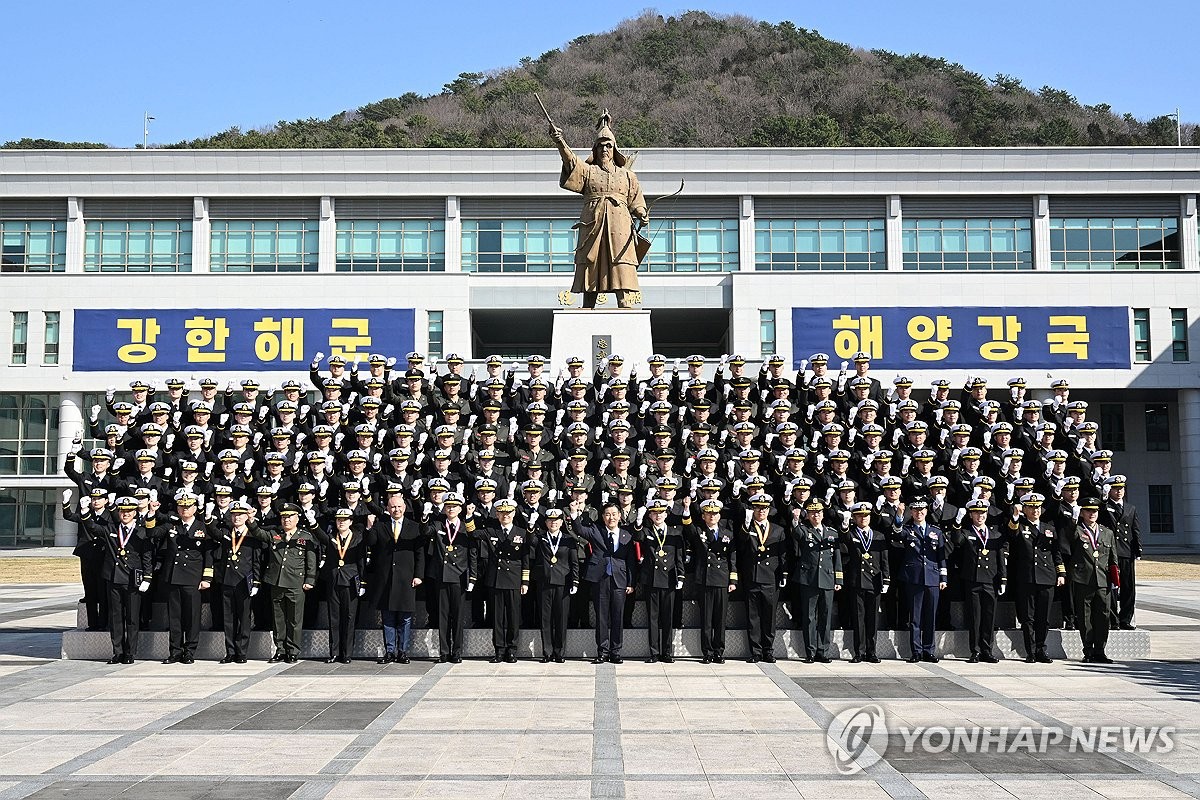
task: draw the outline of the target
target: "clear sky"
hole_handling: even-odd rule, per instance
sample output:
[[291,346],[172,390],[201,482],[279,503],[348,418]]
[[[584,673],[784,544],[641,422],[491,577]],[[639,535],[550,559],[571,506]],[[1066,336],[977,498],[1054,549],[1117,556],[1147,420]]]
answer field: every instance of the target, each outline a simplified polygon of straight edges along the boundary
[[[4,2],[6,79],[0,85],[0,142],[25,137],[96,141],[127,148],[141,142],[143,112],[151,113],[150,143],[166,143],[212,134],[236,125],[248,130],[284,119],[321,118],[404,92],[436,93],[460,72],[495,70],[564,45],[578,35],[607,31],[648,7],[638,2],[409,2],[402,0],[245,0],[85,2],[66,0],[56,4]],[[706,3],[660,4],[655,9],[666,16],[694,7],[715,13],[737,13],[772,22],[786,20],[855,46],[943,57],[989,77],[1001,72],[1017,77],[1034,90],[1046,84],[1069,91],[1085,104],[1108,102],[1115,111],[1145,119],[1181,108],[1184,121],[1200,121],[1196,34],[1200,27],[1200,2],[1189,0],[1058,2],[1015,0],[1000,3],[948,2],[791,2],[710,0]]]

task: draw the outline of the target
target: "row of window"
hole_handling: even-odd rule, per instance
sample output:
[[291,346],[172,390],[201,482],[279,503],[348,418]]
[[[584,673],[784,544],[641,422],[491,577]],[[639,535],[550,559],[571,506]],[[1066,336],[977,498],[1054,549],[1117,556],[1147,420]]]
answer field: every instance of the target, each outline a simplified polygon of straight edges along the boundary
[[[11,365],[22,366],[28,364],[28,338],[30,319],[28,311],[12,311]],[[60,311],[44,311],[43,316],[44,329],[42,365],[57,365],[59,361],[59,351],[61,316]]]
[[[1139,363],[1150,363],[1153,359],[1150,325],[1150,309],[1136,307],[1133,311],[1133,326],[1134,362]],[[1169,310],[1171,315],[1171,361],[1179,363],[1190,361],[1188,330],[1187,309],[1174,308]]]
[[[904,219],[901,259],[905,270],[1031,270],[1033,266],[1031,222],[1027,218]],[[1051,269],[1068,270],[1181,269],[1178,219],[1172,217],[1051,219],[1050,232]],[[775,219],[755,221],[755,270],[886,270],[885,226],[882,219]],[[483,273],[570,273],[573,269],[573,220],[527,219],[523,220],[465,220],[462,225],[462,270]],[[336,222],[335,270],[351,272],[428,272],[445,270],[445,223],[441,220],[345,220]],[[318,268],[318,223],[313,220],[214,220],[211,224],[209,267],[212,272],[313,272]],[[87,272],[187,272],[192,270],[192,222],[187,220],[124,221],[90,220],[85,225],[84,267]],[[731,272],[738,269],[739,243],[736,219],[655,219],[645,234],[653,243],[643,269],[651,273]],[[65,222],[1,221],[0,272],[60,272],[65,270]]]

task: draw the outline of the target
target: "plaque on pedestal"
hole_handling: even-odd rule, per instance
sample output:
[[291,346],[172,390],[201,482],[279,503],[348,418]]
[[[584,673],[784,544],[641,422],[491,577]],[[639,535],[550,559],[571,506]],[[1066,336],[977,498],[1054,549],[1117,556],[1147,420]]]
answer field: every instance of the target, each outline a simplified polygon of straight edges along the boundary
[[644,375],[646,359],[654,352],[651,332],[650,311],[641,309],[571,309],[554,311],[551,359],[556,368],[561,367],[569,356],[579,356],[588,360],[592,372],[614,354],[620,355],[626,363],[625,374],[636,364]]

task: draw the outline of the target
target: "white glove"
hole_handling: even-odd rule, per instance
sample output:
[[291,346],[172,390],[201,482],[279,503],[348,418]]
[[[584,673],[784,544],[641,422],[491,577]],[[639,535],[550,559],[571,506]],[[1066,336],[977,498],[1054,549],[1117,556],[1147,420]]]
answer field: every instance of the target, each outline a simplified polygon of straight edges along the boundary
[[673,368],[673,372],[679,372],[682,367],[683,361],[682,359],[677,358],[674,363]]
[[569,595],[574,595],[578,592],[578,587],[576,586],[572,586],[569,590]]
[[64,506],[70,505],[71,499],[71,490],[68,489],[63,491],[62,496],[62,501]]
[[98,420],[101,410],[101,406],[97,404],[90,406],[90,420],[93,424]]
[[150,586],[150,580],[144,580],[138,585],[138,590],[140,593],[144,593],[149,590]]
[[675,585],[676,590],[682,590],[684,583],[683,579],[679,578],[678,580],[677,578],[676,587]]
[[787,582],[787,578],[785,577],[780,579],[779,583],[779,587],[782,588],[786,588]]
[[429,517],[432,511],[432,506],[431,502],[426,501],[423,506],[423,517]]
[[890,583],[882,583],[881,590],[881,594],[887,594],[890,588]]
[[809,364],[809,359],[802,359],[800,363],[800,371],[802,372],[806,371]]
[[106,400],[111,404],[115,395],[116,387],[114,386],[110,386],[105,389],[106,395]]
[[641,506],[638,511],[636,519],[637,519],[637,525],[640,527],[643,523],[647,510],[646,506]]
[[372,459],[372,464],[374,469],[378,470],[380,466],[382,458],[381,453],[376,452]]
[[885,501],[884,495],[880,495],[877,499],[875,506],[877,511],[881,509]]
[[1005,594],[1007,583],[1002,581],[998,589],[998,595],[1002,596]]
[[311,364],[311,368],[317,368],[325,356],[323,352],[318,351],[313,357]]
[[465,588],[466,593],[467,592],[472,592],[474,588],[475,585],[473,581],[469,581],[471,582],[468,582]]
[[359,597],[361,597],[365,595],[366,591],[365,587],[360,587],[357,593]]
[[252,587],[249,594],[252,597],[256,596],[259,591],[259,587]]
[[264,405],[259,408],[258,414],[258,418],[260,423],[265,420],[270,410],[269,406]]
[[956,514],[955,523],[957,525],[961,525],[962,522],[966,515],[966,508],[960,508]]

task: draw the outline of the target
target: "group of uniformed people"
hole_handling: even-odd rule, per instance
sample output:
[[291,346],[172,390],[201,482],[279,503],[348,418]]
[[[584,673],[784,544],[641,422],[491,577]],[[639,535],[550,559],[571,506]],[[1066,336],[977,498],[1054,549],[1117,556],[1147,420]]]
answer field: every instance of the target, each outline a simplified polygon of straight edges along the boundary
[[303,629],[327,618],[331,661],[349,661],[362,598],[379,614],[386,646],[380,662],[408,661],[414,616],[422,604],[439,630],[439,659],[461,661],[464,626],[491,618],[495,662],[515,660],[519,628],[540,625],[542,661],[563,661],[567,628],[595,621],[597,661],[621,662],[623,635],[637,600],[645,602],[651,660],[671,661],[684,596],[697,600],[704,661],[723,662],[731,598],[746,602],[750,660],[773,661],[777,607],[786,601],[803,632],[806,661],[829,661],[833,618],[853,633],[853,660],[875,661],[878,623],[910,631],[910,661],[935,660],[934,631],[949,626],[949,600],[962,601],[972,660],[992,661],[998,598],[1014,600],[1028,661],[1048,661],[1045,642],[1054,603],[1062,604],[1064,627],[1079,627],[1087,661],[1104,662],[1109,627],[1133,627],[1135,560],[1141,556],[1139,521],[1083,402],[1070,400],[1067,381],[1054,381],[1050,400],[1034,400],[1019,377],[997,401],[982,378],[969,378],[956,399],[947,380],[934,381],[918,402],[910,379],[898,375],[886,391],[861,352],[832,374],[826,354],[813,354],[790,376],[774,355],[752,376],[740,356],[676,360],[651,355],[643,377],[614,355],[589,376],[583,359],[571,357],[555,377],[539,355],[507,365],[495,355],[471,373],[454,353],[444,367],[411,352],[402,372],[394,358],[371,354],[365,363],[317,353],[309,371],[319,402],[296,379],[266,388],[249,378],[220,390],[216,380],[132,382],[127,400],[111,389],[89,413],[93,449],[78,439],[64,469],[81,490],[77,504],[64,492],[64,515],[80,523],[79,548],[89,628],[111,630],[114,662],[131,662],[156,603],[165,604],[172,662],[194,661],[205,601],[226,638],[225,662],[245,661],[253,622],[270,621],[277,662],[298,659]]

